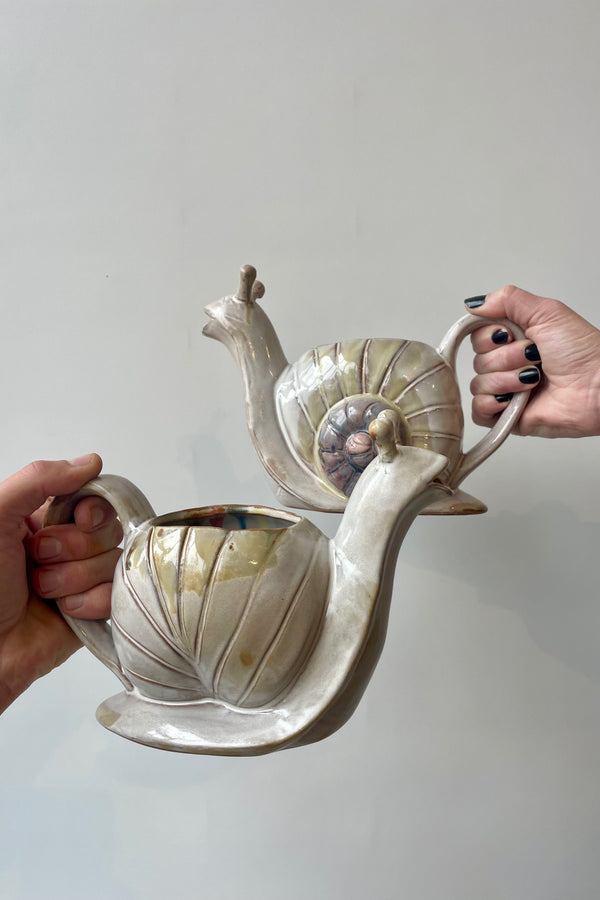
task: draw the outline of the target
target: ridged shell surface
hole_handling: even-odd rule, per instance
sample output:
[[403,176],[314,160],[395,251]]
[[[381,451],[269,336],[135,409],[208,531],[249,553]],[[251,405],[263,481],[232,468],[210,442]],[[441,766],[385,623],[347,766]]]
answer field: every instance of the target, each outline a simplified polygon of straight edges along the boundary
[[159,700],[189,701],[212,697],[243,707],[256,707],[273,702],[289,688],[304,667],[319,634],[328,597],[329,571],[329,541],[306,519],[286,527],[249,527],[245,519],[242,529],[192,525],[170,526],[156,525],[141,530],[131,539],[115,576],[112,611],[113,638],[124,672],[145,696]]
[[369,426],[383,410],[390,407],[380,398],[375,398],[368,395],[358,395],[335,404],[323,420],[316,438],[316,451],[324,477],[347,496],[351,494],[360,476],[366,467],[377,455],[375,444],[369,433]]
[[[352,398],[364,398],[364,410],[376,399],[397,409],[402,416],[404,442],[445,455],[450,461],[450,469],[461,453],[463,422],[460,394],[455,375],[448,363],[429,345],[416,341],[392,339],[360,339],[319,346],[308,352],[283,372],[276,387],[276,401],[279,420],[289,446],[298,461],[322,479],[326,478],[331,488],[339,493],[349,493],[356,482],[349,476],[350,489],[346,491],[340,478],[338,484],[324,465],[319,434],[326,434],[333,410],[334,428],[340,425],[339,410],[357,408],[346,402]],[[351,422],[346,432],[353,430]]]

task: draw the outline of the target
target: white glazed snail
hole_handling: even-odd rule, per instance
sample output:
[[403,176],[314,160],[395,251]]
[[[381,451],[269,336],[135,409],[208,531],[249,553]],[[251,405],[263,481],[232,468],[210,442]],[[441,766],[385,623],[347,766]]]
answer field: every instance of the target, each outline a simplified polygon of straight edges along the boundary
[[259,507],[212,507],[156,517],[146,498],[128,481],[111,476],[101,476],[75,494],[52,501],[45,524],[68,522],[80,497],[96,494],[114,505],[125,531],[125,546],[113,583],[111,623],[65,618],[89,649],[117,675],[126,690],[100,704],[97,719],[114,733],[151,746],[184,752],[235,755],[257,754],[318,741],[338,729],[351,716],[372,674],[384,644],[396,560],[403,537],[421,508],[448,491],[436,481],[447,462],[441,455],[411,447],[398,449],[397,414],[385,409],[369,427],[380,453],[356,485],[334,539],[330,541],[316,527],[296,514]]
[[[386,408],[400,414],[400,443],[441,453],[449,460],[440,480],[452,489],[452,495],[424,511],[429,513],[448,514],[483,512],[486,505],[456,489],[465,477],[506,439],[527,401],[528,393],[516,394],[492,430],[465,454],[462,449],[464,422],[455,368],[457,350],[463,338],[482,324],[476,316],[466,315],[449,330],[437,350],[419,341],[395,339],[346,340],[313,348],[289,365],[270,320],[256,301],[265,293],[253,266],[242,267],[238,292],[206,307],[210,319],[203,333],[224,343],[237,361],[243,379],[248,427],[256,450],[280,500],[289,506],[335,512],[342,511],[360,476],[376,454],[368,425]],[[521,335],[519,327],[510,323],[513,333]]]

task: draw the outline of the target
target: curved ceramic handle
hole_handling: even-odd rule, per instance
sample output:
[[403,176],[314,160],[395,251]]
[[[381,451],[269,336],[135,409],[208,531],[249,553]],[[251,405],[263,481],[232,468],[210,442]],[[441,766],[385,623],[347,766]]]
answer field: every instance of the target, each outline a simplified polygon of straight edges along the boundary
[[[449,486],[455,488],[477,467],[506,440],[516,424],[530,396],[530,391],[522,391],[515,394],[500,416],[497,422],[483,438],[464,454],[449,480]],[[438,352],[456,372],[456,358],[458,349],[465,337],[486,324],[496,324],[509,328],[517,340],[525,339],[526,335],[517,324],[505,319],[490,319],[466,314],[451,327],[438,348]]]
[[[99,496],[106,500],[113,506],[122,525],[126,541],[131,532],[144,521],[155,517],[154,511],[144,494],[127,479],[113,475],[103,475],[89,482],[78,491],[68,495],[54,497],[47,511],[44,525],[57,525],[71,522],[75,508],[79,501],[88,496]],[[110,624],[103,620],[90,620],[78,619],[61,612],[63,617],[89,650],[117,676],[127,689],[131,690],[133,686],[122,671],[115,648]]]

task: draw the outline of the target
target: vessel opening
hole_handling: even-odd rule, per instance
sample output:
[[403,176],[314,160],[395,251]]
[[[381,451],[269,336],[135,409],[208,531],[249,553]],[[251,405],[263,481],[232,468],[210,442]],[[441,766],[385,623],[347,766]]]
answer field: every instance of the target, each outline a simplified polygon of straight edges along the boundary
[[212,508],[191,509],[164,515],[154,520],[153,525],[157,526],[188,527],[214,527],[229,531],[280,529],[288,528],[300,521],[300,517],[286,514],[281,516],[277,515],[274,509],[271,514],[264,512],[259,512],[241,507],[210,507]]

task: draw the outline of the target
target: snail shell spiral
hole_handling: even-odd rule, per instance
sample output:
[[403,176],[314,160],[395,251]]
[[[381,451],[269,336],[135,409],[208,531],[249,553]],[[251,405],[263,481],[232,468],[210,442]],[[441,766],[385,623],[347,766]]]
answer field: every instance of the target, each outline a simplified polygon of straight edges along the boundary
[[367,395],[359,395],[346,400],[342,400],[331,409],[322,421],[316,440],[316,450],[324,476],[346,496],[350,496],[360,476],[366,467],[377,455],[376,445],[369,432],[369,424],[385,409],[390,407],[380,399]]
[[112,608],[112,635],[123,671],[144,696],[155,700],[190,701],[215,698],[239,707],[257,707],[277,701],[301,673],[320,633],[328,593],[329,571],[328,541],[312,523],[292,515],[279,518],[247,511],[253,508],[229,507],[225,510],[196,511],[173,514],[155,520],[153,526],[134,535],[115,574]]
[[442,477],[451,470],[461,454],[463,423],[460,393],[454,372],[447,362],[429,345],[417,341],[390,339],[348,340],[320,346],[308,352],[283,372],[276,386],[276,400],[279,420],[287,442],[297,461],[326,483],[333,492],[345,497],[350,495],[361,473],[377,453],[368,431],[369,422],[387,407],[400,413],[401,443],[432,450],[446,456],[450,462]]

